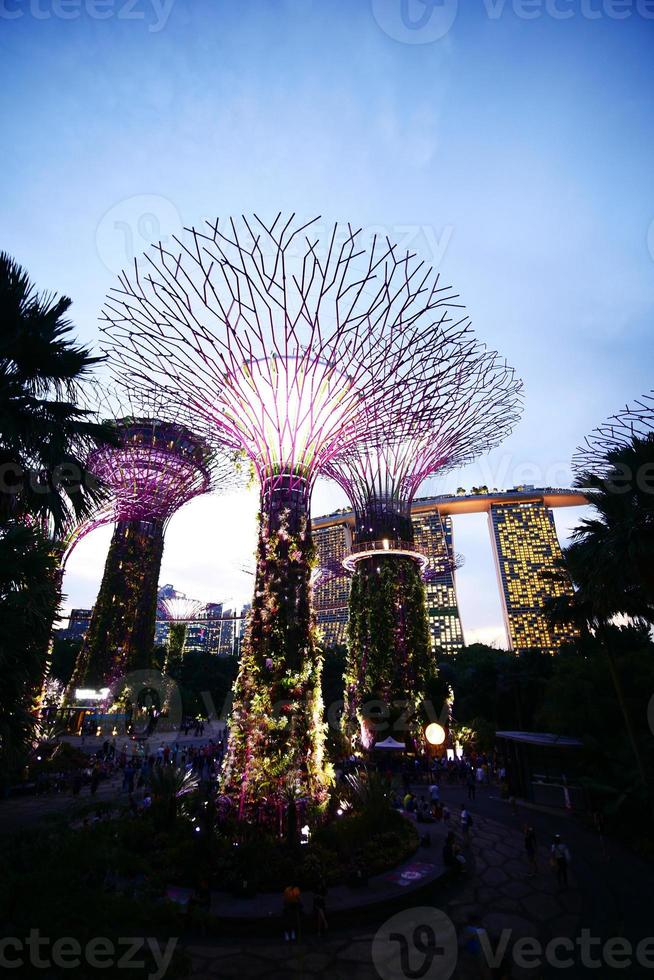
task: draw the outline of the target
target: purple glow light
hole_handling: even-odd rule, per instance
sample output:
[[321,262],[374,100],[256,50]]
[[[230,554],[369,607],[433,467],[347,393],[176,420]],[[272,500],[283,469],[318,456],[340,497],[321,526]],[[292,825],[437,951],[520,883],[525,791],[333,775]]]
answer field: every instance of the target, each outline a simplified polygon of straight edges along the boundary
[[207,222],[204,231],[192,230],[171,249],[159,244],[134,263],[133,273],[123,272],[104,309],[106,345],[117,374],[134,387],[148,391],[157,386],[191,416],[211,424],[225,445],[246,451],[263,485],[300,491],[307,503],[317,474],[346,446],[373,440],[382,402],[392,399],[416,361],[423,358],[456,304],[437,276],[409,253],[398,257],[396,245],[375,239],[367,251],[361,244],[360,233],[347,226],[334,225],[324,241],[312,236],[312,222],[302,224],[279,217],[268,227],[257,218]]

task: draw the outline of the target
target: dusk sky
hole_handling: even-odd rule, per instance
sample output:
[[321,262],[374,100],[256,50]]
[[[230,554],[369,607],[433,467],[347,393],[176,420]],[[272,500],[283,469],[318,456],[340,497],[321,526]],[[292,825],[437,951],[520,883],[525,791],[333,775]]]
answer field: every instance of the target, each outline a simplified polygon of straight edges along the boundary
[[[443,1],[433,7],[422,0],[122,0],[0,0],[3,201],[2,246],[25,267],[38,287],[70,295],[78,337],[97,348],[99,311],[118,271],[153,240],[165,239],[205,217],[256,211],[268,217],[280,210],[350,222],[414,248],[461,294],[479,338],[501,352],[525,382],[525,412],[513,434],[496,452],[461,472],[426,482],[420,495],[470,486],[567,485],[571,453],[587,431],[652,386],[652,311],[654,307],[654,2],[621,0]],[[197,598],[232,603],[247,602],[253,579],[242,571],[254,548],[256,494],[197,499],[172,519],[160,579]],[[504,640],[485,517],[468,516],[455,521],[456,549],[466,557],[457,582],[466,639]],[[92,605],[99,585],[111,531],[103,528],[81,542],[64,581],[66,608]],[[345,504],[336,487],[319,485],[312,508],[315,515]],[[559,511],[557,523],[562,540],[582,512]]]

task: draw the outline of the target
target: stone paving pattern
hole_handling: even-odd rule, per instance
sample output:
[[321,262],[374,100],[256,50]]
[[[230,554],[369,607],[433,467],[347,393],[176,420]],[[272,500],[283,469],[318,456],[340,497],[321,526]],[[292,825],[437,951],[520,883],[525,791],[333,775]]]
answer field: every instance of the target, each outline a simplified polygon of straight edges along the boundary
[[[568,890],[560,891],[549,867],[547,849],[542,847],[539,853],[539,874],[529,879],[521,831],[522,824],[531,817],[525,809],[507,825],[479,814],[479,802],[471,804],[475,820],[468,856],[470,873],[456,882],[437,883],[416,897],[415,904],[436,906],[445,912],[460,931],[471,916],[492,935],[510,927],[515,937],[527,935],[546,941],[556,935],[576,937],[579,933],[583,901],[572,874]],[[371,961],[372,942],[378,926],[392,913],[381,912],[365,920],[354,918],[351,927],[340,926],[326,939],[317,938],[309,915],[300,943],[284,944],[280,915],[278,943],[268,925],[269,938],[241,938],[213,940],[210,936],[186,946],[190,977],[260,977],[264,980],[299,977],[336,979],[345,978],[381,978]],[[56,815],[72,816],[77,808],[92,802],[87,787],[79,797],[28,797],[0,803],[0,832]],[[456,832],[459,828],[459,815],[463,794],[459,787],[443,787],[443,798],[452,810],[451,825]],[[101,785],[96,802],[123,798],[118,779]],[[460,961],[453,976],[462,980],[486,975]],[[445,828],[428,826],[438,847]],[[521,972],[514,968],[512,977],[541,977],[540,972]],[[554,816],[546,823],[559,830],[566,818]],[[432,859],[422,848],[415,854],[415,861]],[[310,908],[311,895],[305,895],[305,908]],[[549,838],[541,834],[540,843],[549,845]],[[481,795],[489,799],[489,790],[483,789]],[[276,908],[281,911],[281,896]],[[592,897],[584,893],[585,902]]]
[[[521,831],[476,815],[470,846],[465,850],[471,867],[465,877],[441,887],[437,883],[430,894],[421,893],[416,905],[435,905],[446,913],[460,932],[471,917],[491,935],[499,935],[502,929],[509,928],[515,938],[530,936],[545,942],[553,936],[577,936],[580,928],[581,897],[571,874],[568,889],[561,891],[549,866],[548,849],[539,847],[537,876],[529,877]],[[367,980],[381,980],[372,962],[372,943],[377,928],[363,927],[320,939],[308,915],[301,941],[293,945],[281,940],[282,926],[280,917],[280,942],[219,943],[187,946],[191,977],[200,978],[254,977],[263,980],[285,980],[290,977]],[[453,976],[462,980],[489,975],[479,971],[477,963],[466,963],[463,952]],[[537,971],[520,971],[514,965],[512,975],[515,979],[541,976]],[[460,808],[452,806],[451,829],[458,830]],[[378,925],[393,913],[381,915]],[[310,895],[305,897],[305,908],[310,904]]]

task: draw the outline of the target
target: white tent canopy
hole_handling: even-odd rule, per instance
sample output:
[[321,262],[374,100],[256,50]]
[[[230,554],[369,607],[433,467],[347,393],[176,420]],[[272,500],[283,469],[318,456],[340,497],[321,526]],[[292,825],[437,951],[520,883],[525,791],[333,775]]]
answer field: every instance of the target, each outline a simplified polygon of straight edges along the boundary
[[393,737],[390,736],[384,740],[380,742],[375,743],[374,748],[377,749],[388,749],[405,750],[405,744],[395,740]]

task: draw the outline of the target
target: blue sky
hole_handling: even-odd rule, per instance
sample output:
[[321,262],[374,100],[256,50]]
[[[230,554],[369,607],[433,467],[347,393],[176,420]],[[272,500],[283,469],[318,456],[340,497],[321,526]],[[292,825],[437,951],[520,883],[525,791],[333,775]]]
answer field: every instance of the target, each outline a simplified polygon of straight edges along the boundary
[[[150,241],[211,215],[280,209],[344,220],[406,240],[458,288],[480,337],[504,353],[525,381],[526,406],[522,423],[498,451],[460,474],[427,483],[424,493],[473,483],[567,482],[570,454],[585,433],[627,401],[652,387],[651,344],[654,297],[654,2],[621,0],[511,0],[443,0],[432,8],[417,0],[120,0],[0,0],[0,72],[2,76],[2,246],[23,263],[39,286],[70,294],[80,337],[97,343],[97,314],[118,269]],[[245,600],[252,581],[239,570],[252,547],[254,500],[196,500],[170,526],[161,579],[202,598]],[[469,517],[456,522],[457,547],[467,558],[458,583],[468,636],[497,636],[500,617],[484,520]],[[69,607],[93,602],[109,538],[101,530],[82,542],[65,581]],[[314,513],[342,504],[340,492],[327,487],[317,490]],[[570,510],[557,517],[562,536],[579,514]]]

